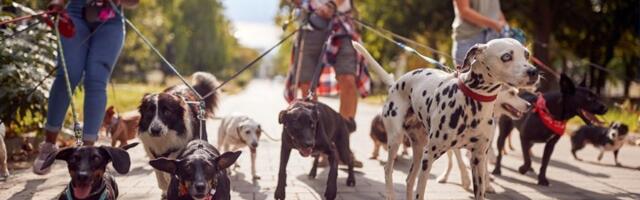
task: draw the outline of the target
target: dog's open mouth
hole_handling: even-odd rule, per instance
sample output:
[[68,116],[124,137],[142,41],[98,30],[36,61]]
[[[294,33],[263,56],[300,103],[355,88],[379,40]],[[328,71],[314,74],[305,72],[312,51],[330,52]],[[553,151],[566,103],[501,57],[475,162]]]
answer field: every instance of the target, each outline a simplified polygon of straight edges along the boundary
[[313,152],[313,148],[312,147],[308,147],[306,148],[299,148],[298,150],[301,156],[306,157],[310,156]]
[[520,111],[511,105],[507,103],[504,103],[500,105],[514,117],[517,118],[521,118],[523,114],[524,113]]
[[73,184],[72,188],[74,197],[78,198],[79,199],[86,199],[90,195],[92,187],[92,182],[88,182],[90,183],[80,184]]
[[603,122],[594,115],[593,114],[589,112],[584,110],[585,109],[581,109],[580,111],[580,115],[585,119],[592,123],[592,124],[601,125],[605,123]]

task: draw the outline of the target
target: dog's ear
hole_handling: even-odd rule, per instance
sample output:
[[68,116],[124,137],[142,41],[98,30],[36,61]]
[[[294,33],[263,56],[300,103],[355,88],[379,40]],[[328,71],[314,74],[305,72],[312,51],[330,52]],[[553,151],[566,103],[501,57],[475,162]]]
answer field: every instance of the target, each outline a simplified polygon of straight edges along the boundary
[[67,161],[68,159],[71,155],[76,149],[75,147],[67,147],[69,148],[65,148],[58,151],[53,154],[50,154],[45,160],[40,170],[43,170],[49,167],[53,164],[55,160],[63,160]]
[[481,53],[486,49],[486,45],[484,44],[477,44],[473,46],[466,52],[466,53],[465,57],[461,66],[460,67],[460,72],[463,73],[468,71],[469,69],[470,71],[471,65],[473,60],[476,59],[477,55]]
[[241,151],[238,151],[234,152],[226,152],[220,156],[216,158],[214,163],[216,164],[219,170],[223,170],[227,168],[236,162],[241,153]]
[[121,148],[125,150],[131,149],[132,148],[138,145],[140,143],[136,142],[133,142],[135,143],[128,144],[124,146],[120,147]]
[[[105,146],[101,146],[97,148],[102,152],[103,155],[108,156],[111,161],[114,168],[119,174],[125,174],[129,172],[131,163],[130,157],[128,153],[124,149],[112,147]],[[132,145],[131,147],[135,146],[136,145]]]
[[179,161],[177,160],[169,159],[162,157],[160,158],[159,158],[149,161],[149,164],[154,168],[161,171],[166,172],[170,174],[175,174],[175,173],[177,170],[177,164]]
[[560,83],[561,93],[564,94],[575,94],[576,88],[574,83],[565,73],[561,74]]
[[260,124],[258,124],[256,133],[258,138],[259,139],[263,131]]
[[105,113],[106,111],[106,116],[110,116],[114,114],[115,114],[115,110],[114,106],[110,106],[106,109]]
[[278,119],[278,123],[281,124],[282,124],[286,121],[285,117],[286,119],[287,110],[284,110],[280,111]]

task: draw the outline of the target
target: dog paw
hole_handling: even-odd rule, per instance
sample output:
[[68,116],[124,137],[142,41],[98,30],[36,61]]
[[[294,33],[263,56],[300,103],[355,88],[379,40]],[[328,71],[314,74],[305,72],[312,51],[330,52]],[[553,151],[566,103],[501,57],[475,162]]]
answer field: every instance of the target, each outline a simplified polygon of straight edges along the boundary
[[284,200],[285,198],[285,193],[284,188],[277,188],[275,194],[274,193],[274,198],[277,200]]
[[497,168],[493,170],[492,173],[494,175],[496,175],[500,176],[501,174],[501,170]]
[[350,176],[351,177],[348,177],[346,182],[347,186],[352,187],[354,187],[356,185],[356,181],[354,177]]
[[371,160],[377,160],[377,156],[372,156],[368,158]]
[[531,170],[531,168],[526,166],[521,166],[520,168],[519,166],[518,172],[522,174],[526,174],[527,172]]
[[257,175],[253,175],[252,179],[253,177],[253,180],[260,180],[261,178],[261,177]]
[[620,167],[624,166],[620,163],[618,162],[617,162],[616,161],[615,166]]
[[336,191],[331,191],[327,190],[324,195],[326,197],[324,198],[328,200],[332,200],[336,199],[337,193]]
[[496,190],[490,185],[492,184],[487,184],[485,189],[487,193],[494,194],[496,193]]
[[313,173],[309,173],[308,176],[309,179],[315,179],[317,175],[315,172],[311,172]]
[[546,179],[541,179],[538,181],[538,185],[543,186],[548,186],[550,185],[548,180]]
[[575,160],[582,162],[584,160],[576,157]]
[[437,178],[437,182],[440,183],[446,183],[447,182],[447,178],[445,176],[441,176]]

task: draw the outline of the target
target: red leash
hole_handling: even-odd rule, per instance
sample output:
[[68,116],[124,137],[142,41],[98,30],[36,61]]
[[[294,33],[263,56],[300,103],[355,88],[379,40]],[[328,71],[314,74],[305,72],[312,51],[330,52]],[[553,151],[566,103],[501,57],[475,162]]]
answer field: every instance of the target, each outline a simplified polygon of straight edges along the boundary
[[25,20],[36,18],[36,17],[42,19],[49,27],[53,27],[54,23],[51,17],[56,16],[60,17],[59,18],[58,28],[61,35],[67,38],[72,38],[75,34],[75,27],[71,19],[65,10],[49,10],[40,13],[22,16],[0,22],[0,26],[2,26],[10,23],[14,23]]

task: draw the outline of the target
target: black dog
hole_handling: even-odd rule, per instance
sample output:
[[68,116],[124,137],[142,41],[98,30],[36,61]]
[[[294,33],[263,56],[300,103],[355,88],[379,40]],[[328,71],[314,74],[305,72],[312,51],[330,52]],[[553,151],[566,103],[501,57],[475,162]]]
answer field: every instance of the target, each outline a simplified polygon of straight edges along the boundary
[[221,155],[215,147],[203,140],[192,140],[180,153],[176,160],[161,158],[155,159],[150,161],[150,165],[156,169],[172,175],[167,194],[167,199],[172,200],[187,200],[196,199],[200,200],[205,199],[226,200],[230,199],[230,181],[225,170],[234,163],[240,155],[242,151],[232,152],[227,152]]
[[583,161],[577,157],[576,152],[581,149],[585,147],[589,143],[601,150],[600,154],[598,156],[598,161],[601,160],[605,151],[613,151],[614,159],[616,166],[621,166],[617,159],[619,150],[623,145],[626,137],[629,130],[628,126],[619,122],[611,123],[610,127],[602,127],[590,125],[586,125],[579,128],[571,137],[572,147],[571,151],[573,155],[576,160]]
[[62,149],[48,157],[41,168],[46,168],[52,165],[55,160],[63,160],[67,162],[67,166],[71,177],[71,181],[69,185],[59,196],[59,200],[86,199],[86,200],[111,199],[117,199],[118,195],[118,188],[114,179],[109,173],[105,173],[107,164],[111,161],[115,170],[121,174],[125,174],[129,172],[131,160],[126,150],[137,145],[139,143],[132,143],[119,148],[105,146],[95,147],[91,146],[73,147]]
[[[338,157],[348,165],[348,176],[346,184],[349,186],[355,186],[355,179],[349,143],[349,133],[346,122],[341,115],[323,103],[299,100],[294,102],[287,109],[279,112],[279,123],[283,125],[282,142],[280,158],[280,163],[277,187],[275,193],[275,199],[285,199],[286,173],[286,169],[290,154],[292,149],[297,149],[304,158],[312,155],[316,156],[321,153],[328,155],[330,167],[326,190],[324,195],[326,199],[332,200],[336,198],[337,186],[337,179]],[[315,177],[317,165],[317,156],[309,175],[311,177]]]
[[[549,163],[555,145],[564,132],[564,123],[578,114],[588,124],[592,121],[589,113],[598,114],[603,114],[607,112],[607,107],[599,100],[597,95],[585,87],[576,87],[572,80],[562,73],[560,80],[560,85],[561,91],[550,92],[546,93],[541,96],[527,95],[524,98],[529,100],[534,106],[533,111],[525,115],[522,120],[516,121],[503,117],[499,120],[500,130],[500,134],[498,140],[498,153],[503,151],[505,140],[515,125],[518,129],[520,134],[524,163],[518,170],[522,175],[531,170],[531,163],[530,150],[534,143],[546,143],[542,159],[541,167],[538,176],[538,185],[549,186],[546,176],[546,169]],[[501,175],[501,161],[502,155],[498,154],[495,168],[492,174]]]

